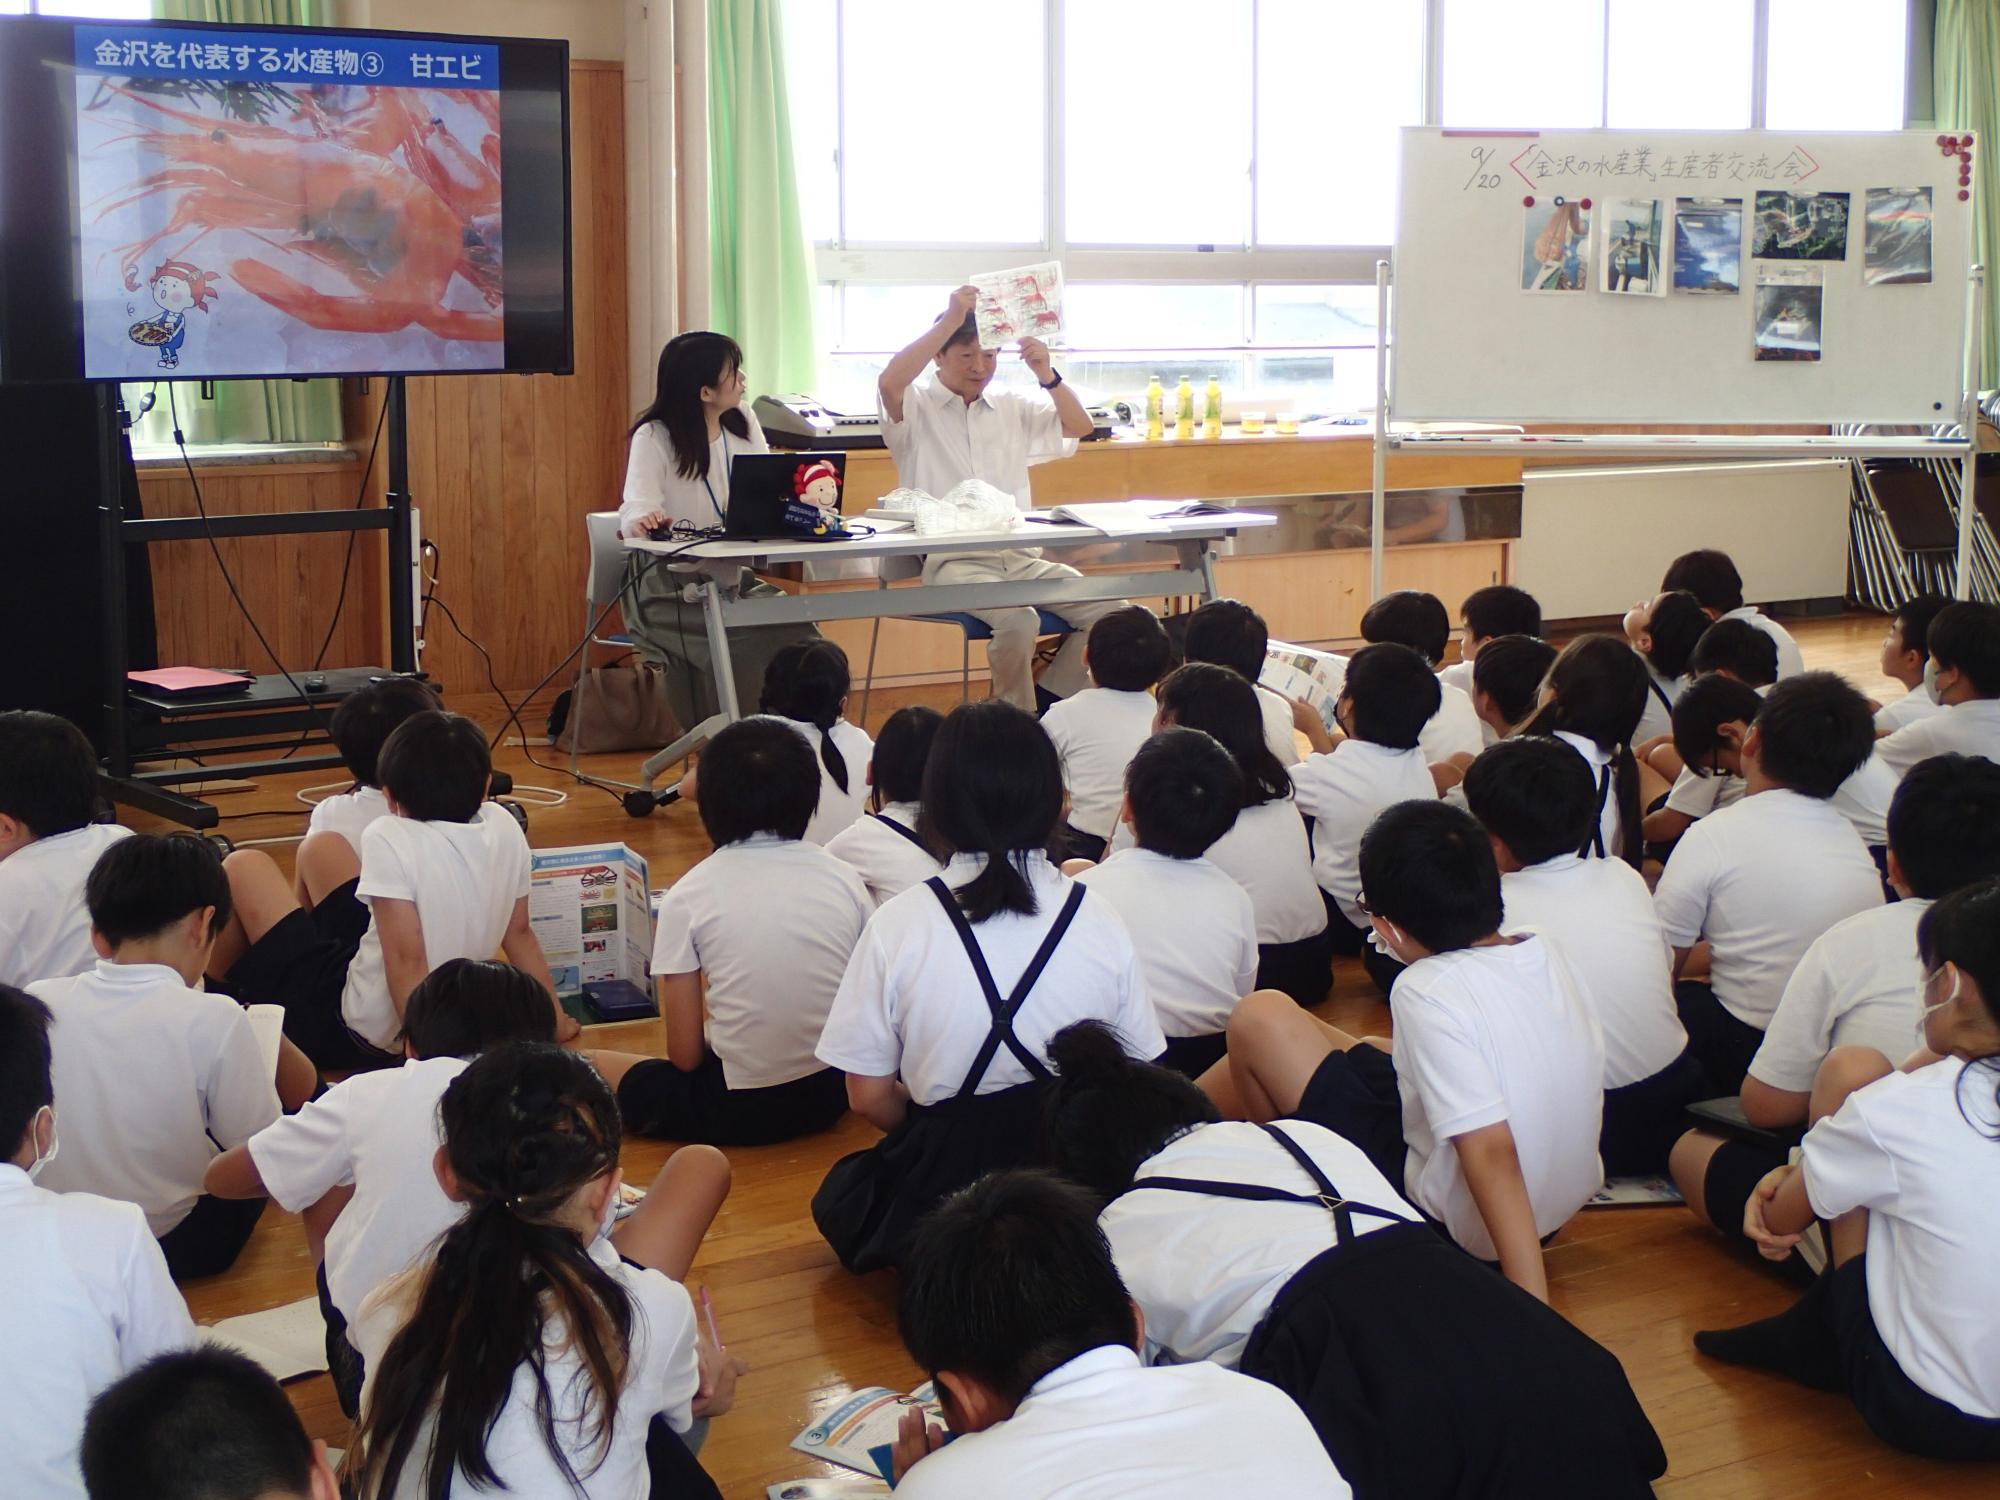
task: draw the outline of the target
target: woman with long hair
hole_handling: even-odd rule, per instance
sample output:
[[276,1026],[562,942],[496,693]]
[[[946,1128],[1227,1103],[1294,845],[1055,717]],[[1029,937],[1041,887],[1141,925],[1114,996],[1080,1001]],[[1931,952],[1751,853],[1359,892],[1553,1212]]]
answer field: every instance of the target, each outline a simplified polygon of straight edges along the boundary
[[362,1416],[346,1468],[360,1500],[444,1500],[488,1490],[600,1500],[636,1500],[651,1493],[715,1494],[677,1435],[730,1405],[735,1368],[699,1335],[691,1299],[679,1283],[728,1188],[727,1160],[710,1147],[686,1147],[669,1160],[642,1205],[619,1226],[621,1125],[611,1090],[581,1055],[546,1043],[507,1042],[480,1055],[447,1087],[438,1106],[444,1138],[435,1169],[447,1194],[465,1205],[465,1216],[440,1239],[433,1255],[368,1298],[352,1332],[368,1369]]
[[[692,330],[670,339],[660,353],[654,397],[631,427],[628,467],[619,514],[621,536],[669,540],[678,530],[720,527],[729,509],[731,461],[737,456],[769,452],[764,433],[744,402],[747,388],[739,346],[725,334]],[[622,603],[627,626],[643,652],[665,664],[668,699],[678,722],[689,727],[717,710],[717,698],[702,611],[689,605],[680,593],[687,580],[662,564],[647,565],[636,553]],[[754,704],[770,658],[785,645],[819,636],[811,625],[770,625],[732,628],[729,642],[739,704]],[[778,592],[744,569],[738,586],[745,596]]]
[[1622,858],[1637,868],[1642,854],[1640,775],[1632,745],[1651,690],[1647,663],[1622,637],[1595,633],[1574,639],[1557,658],[1544,685],[1542,706],[1519,733],[1552,736],[1570,745],[1589,764],[1597,789],[1599,817],[1590,837],[1578,852],[1581,856]]

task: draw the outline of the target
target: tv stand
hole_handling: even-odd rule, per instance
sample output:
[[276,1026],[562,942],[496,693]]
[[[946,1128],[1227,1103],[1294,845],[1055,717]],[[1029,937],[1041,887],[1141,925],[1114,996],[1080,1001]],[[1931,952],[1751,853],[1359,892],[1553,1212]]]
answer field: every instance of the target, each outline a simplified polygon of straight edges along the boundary
[[[380,674],[417,675],[414,605],[407,582],[413,566],[404,378],[388,377],[386,419],[388,483],[384,507],[142,519],[125,515],[120,476],[124,458],[122,404],[116,383],[95,384],[99,454],[98,535],[102,573],[99,600],[103,629],[101,685],[105,708],[100,780],[108,797],[195,829],[213,829],[221,817],[213,804],[176,788],[222,779],[343,767],[326,731],[333,712],[343,698]],[[130,683],[126,628],[125,547],[130,544],[220,538],[376,531],[387,533],[389,666],[322,670],[325,690],[304,692],[308,666],[299,663],[290,681],[281,673],[256,677],[250,689],[207,697],[153,694]],[[203,751],[230,758],[205,767],[174,764],[199,759]],[[235,759],[281,752],[278,758]]]

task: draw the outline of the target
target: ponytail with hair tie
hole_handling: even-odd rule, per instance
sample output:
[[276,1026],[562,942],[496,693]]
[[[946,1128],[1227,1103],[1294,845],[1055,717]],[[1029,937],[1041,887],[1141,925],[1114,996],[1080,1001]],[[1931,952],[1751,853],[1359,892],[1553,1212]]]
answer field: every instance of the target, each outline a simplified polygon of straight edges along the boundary
[[809,725],[818,731],[819,756],[829,778],[842,793],[849,791],[849,771],[844,757],[831,739],[831,731],[840,720],[851,688],[851,673],[845,652],[833,641],[818,639],[790,644],[775,653],[768,664],[760,695],[760,710]]

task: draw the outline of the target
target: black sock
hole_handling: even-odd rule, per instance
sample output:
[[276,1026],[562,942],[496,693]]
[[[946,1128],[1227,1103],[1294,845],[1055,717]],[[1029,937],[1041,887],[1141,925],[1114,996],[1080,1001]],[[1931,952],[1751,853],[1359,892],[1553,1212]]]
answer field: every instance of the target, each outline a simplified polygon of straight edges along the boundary
[[1837,1343],[1833,1339],[1828,1298],[1829,1277],[1823,1277],[1796,1303],[1783,1314],[1732,1329],[1698,1331],[1694,1336],[1694,1346],[1702,1354],[1734,1364],[1770,1370],[1812,1387],[1829,1391],[1845,1389]]

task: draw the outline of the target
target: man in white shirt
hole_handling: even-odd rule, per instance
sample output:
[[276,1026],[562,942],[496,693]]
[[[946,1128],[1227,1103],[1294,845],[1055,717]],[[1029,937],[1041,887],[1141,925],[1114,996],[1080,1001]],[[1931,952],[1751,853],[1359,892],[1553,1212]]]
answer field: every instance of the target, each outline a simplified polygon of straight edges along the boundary
[[2000,605],[1960,601],[1939,612],[1926,633],[1930,656],[1924,684],[1941,711],[1903,727],[1880,742],[1880,759],[1899,776],[1929,756],[1953,751],[2000,761]]
[[206,842],[174,836],[138,835],[114,845],[92,872],[86,895],[100,962],[86,974],[38,982],[30,991],[51,1008],[54,1085],[63,1099],[68,1149],[42,1180],[55,1191],[86,1191],[135,1203],[142,1209],[177,1280],[216,1274],[234,1264],[262,1208],[203,1196],[203,1174],[216,1152],[241,1144],[277,1119],[281,1109],[273,1075],[240,1004],[197,989],[218,927],[227,916],[229,893],[219,858]]
[[898,1494],[921,1500],[1098,1500],[1144,1494],[1154,1500],[1208,1500],[1224,1495],[1341,1499],[1351,1494],[1302,1410],[1276,1388],[1207,1362],[1149,1368],[1141,1366],[1142,1320],[1112,1261],[1088,1193],[1047,1173],[1013,1172],[991,1176],[947,1200],[925,1219],[901,1272],[898,1321],[913,1358],[930,1374],[955,1442],[914,1408],[905,1418],[893,1452]]
[[1772,639],[1778,653],[1778,676],[1781,680],[1804,672],[1803,656],[1794,638],[1784,627],[1744,602],[1743,581],[1731,557],[1717,549],[1702,549],[1679,556],[1669,565],[1661,583],[1662,592],[1684,590],[1693,594],[1713,620],[1741,619]]
[[[1763,700],[1738,752],[1747,791],[1742,801],[1697,822],[1678,843],[1655,892],[1656,910],[1675,953],[1676,999],[1696,1054],[1717,1088],[1738,1088],[1792,972],[1810,944],[1838,921],[1882,904],[1881,876],[1852,826],[1828,801],[1873,751],[1872,715],[1860,693],[1833,673],[1811,673],[1777,684]],[[1709,949],[1710,973],[1706,984],[1686,977],[1698,943]]]
[[9,1500],[84,1500],[78,1453],[87,1407],[96,1394],[155,1355],[193,1346],[195,1329],[139,1208],[81,1192],[55,1193],[35,1181],[59,1157],[46,1006],[15,989],[0,986],[0,1134],[7,1156],[0,1163],[0,1261],[8,1279],[0,1310],[0,1450]]
[[[929,330],[892,358],[877,382],[884,440],[896,462],[899,484],[941,497],[966,480],[980,480],[1011,496],[1022,510],[1032,509],[1030,466],[1071,456],[1093,426],[1083,404],[1053,368],[1046,344],[1031,336],[1020,341],[1021,359],[1050,399],[1046,404],[1009,391],[988,392],[997,367],[997,351],[981,348],[975,317],[976,289],[962,285]],[[1038,627],[1037,610],[1019,607],[971,611],[994,632],[987,648],[995,695],[1031,712],[1037,707],[1032,662]],[[1079,576],[1075,569],[1043,560],[1037,549],[1011,548],[991,552],[942,554],[925,560],[924,581],[931,584],[992,583]],[[1071,624],[1072,633],[1043,676],[1046,690],[1059,698],[1083,686],[1082,649],[1088,627],[1120,603],[1111,601],[1044,606]],[[918,379],[933,362],[935,375]]]
[[97,767],[94,751],[77,727],[55,715],[27,710],[0,712],[0,983],[22,986],[39,979],[64,977],[87,970],[95,960],[83,898],[84,883],[101,852],[130,832],[120,825],[96,823]]

